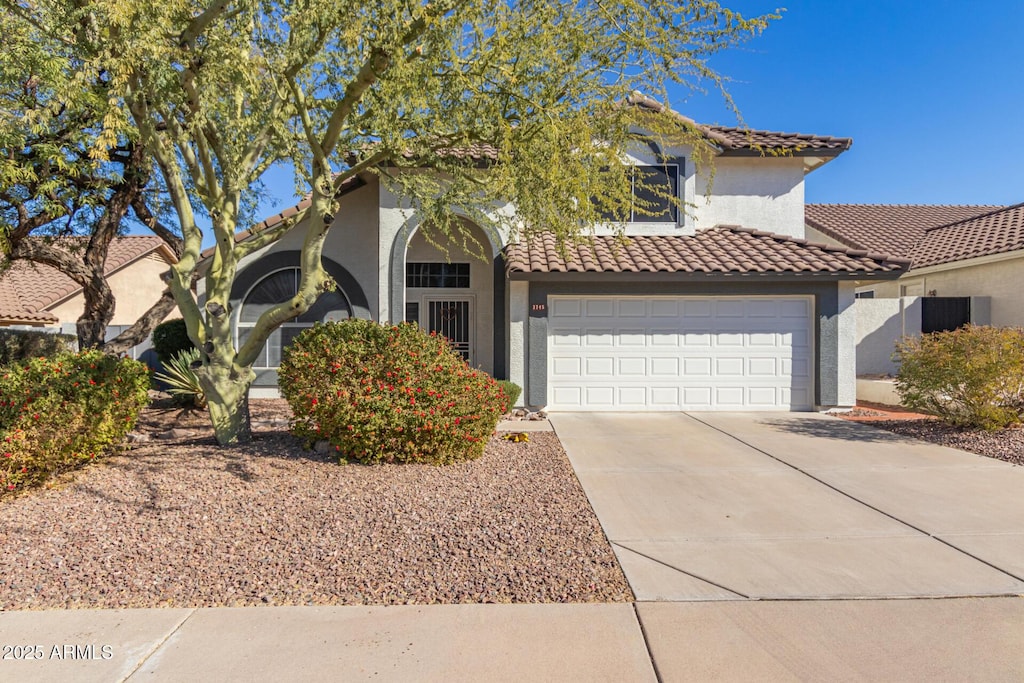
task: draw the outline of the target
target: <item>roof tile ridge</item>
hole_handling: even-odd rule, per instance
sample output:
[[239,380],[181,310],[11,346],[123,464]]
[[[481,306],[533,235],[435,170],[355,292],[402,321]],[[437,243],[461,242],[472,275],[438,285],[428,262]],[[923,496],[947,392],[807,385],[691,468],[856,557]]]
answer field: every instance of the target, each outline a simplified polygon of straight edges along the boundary
[[[932,226],[924,230],[925,235],[933,231],[950,227],[960,224],[977,220],[998,214],[1003,212],[1007,212],[1024,207],[1024,202],[1012,205],[1008,205],[970,217],[935,226]],[[988,206],[986,205],[964,205],[963,209],[972,206]],[[916,249],[917,244],[913,245]]]
[[838,247],[778,233],[740,226],[730,225],[717,225],[710,229],[725,229],[735,232],[746,232],[758,237],[767,237],[779,242],[817,248],[830,253],[838,253],[853,257],[863,257],[880,262],[901,263],[909,264],[912,259],[873,252],[867,249],[858,249],[842,247]]

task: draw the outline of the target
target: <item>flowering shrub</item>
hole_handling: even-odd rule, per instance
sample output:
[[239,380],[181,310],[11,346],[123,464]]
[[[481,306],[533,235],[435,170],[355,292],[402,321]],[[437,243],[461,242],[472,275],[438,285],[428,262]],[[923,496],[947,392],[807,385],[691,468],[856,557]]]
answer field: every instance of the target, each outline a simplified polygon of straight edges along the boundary
[[3,369],[0,373],[0,446],[3,450],[0,460],[0,496],[40,484],[53,475],[73,469],[104,454],[111,446],[120,443],[134,426],[141,410],[148,402],[149,375],[145,365],[133,360],[116,358],[95,350],[76,353],[63,353],[50,358],[38,357]]
[[503,412],[507,412],[513,408],[518,400],[522,392],[522,387],[508,380],[498,380],[498,383],[508,400]]
[[414,325],[385,326],[371,321],[351,319],[338,323],[319,324],[302,332],[285,351],[279,371],[279,385],[294,414],[293,434],[309,440],[328,440],[342,456],[365,463],[389,462],[446,464],[481,456],[508,400],[496,381],[484,372],[471,369],[442,337],[427,334]]
[[954,331],[926,334],[919,338],[908,338],[898,343],[894,357],[901,363],[895,385],[904,406],[933,414],[950,424],[993,430],[1020,422],[1024,416],[1024,329],[981,326],[967,326]]

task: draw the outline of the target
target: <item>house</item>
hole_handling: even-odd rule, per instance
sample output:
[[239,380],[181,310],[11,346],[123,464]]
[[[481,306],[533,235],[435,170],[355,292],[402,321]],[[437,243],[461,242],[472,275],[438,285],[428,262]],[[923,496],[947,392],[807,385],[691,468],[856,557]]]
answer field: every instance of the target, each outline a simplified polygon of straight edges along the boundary
[[[81,287],[68,277],[54,268],[25,261],[16,261],[0,275],[0,326],[42,328],[74,335],[76,321],[84,311],[84,298]],[[166,286],[161,277],[176,260],[175,255],[160,238],[153,236],[122,236],[112,240],[105,267],[108,282],[116,302],[114,316],[107,330],[109,339],[136,322],[160,297]]]
[[999,326],[1024,326],[1024,299],[1019,295],[1024,288],[1024,204],[1010,206],[851,205],[811,205],[806,206],[805,218],[808,237],[836,245],[881,252],[910,259],[910,268],[898,280],[866,284],[857,289],[858,296],[874,298],[892,298],[905,296],[956,297],[989,297],[985,322]]
[[[714,126],[698,126],[716,156],[714,180],[693,164],[692,149],[636,149],[629,161],[648,173],[658,173],[693,210],[681,213],[667,203],[658,221],[636,216],[624,226],[629,243],[621,244],[606,225],[592,238],[561,252],[550,235],[510,244],[505,235],[467,221],[467,230],[487,249],[486,260],[465,255],[457,244],[433,246],[420,233],[417,215],[371,173],[348,184],[323,252],[323,265],[338,284],[337,291],[325,294],[310,311],[273,333],[257,363],[253,396],[276,394],[276,371],[283,347],[312,322],[357,316],[382,321],[411,321],[447,336],[471,365],[524,386],[523,403],[552,410],[625,411],[766,409],[797,410],[853,405],[855,398],[853,301],[857,283],[893,280],[905,272],[907,261],[847,247],[805,241],[804,176],[850,148],[851,139]],[[243,340],[263,310],[296,292],[302,235],[301,223],[279,240],[242,260],[230,299],[236,342]],[[303,208],[302,203],[256,226],[254,233],[278,224]]]

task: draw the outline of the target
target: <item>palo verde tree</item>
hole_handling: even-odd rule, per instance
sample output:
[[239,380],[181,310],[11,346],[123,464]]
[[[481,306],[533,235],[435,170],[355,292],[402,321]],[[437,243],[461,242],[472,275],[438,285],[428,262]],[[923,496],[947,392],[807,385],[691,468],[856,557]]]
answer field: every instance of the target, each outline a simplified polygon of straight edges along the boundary
[[104,339],[116,303],[106,277],[105,264],[111,241],[126,228],[131,209],[177,253],[182,241],[155,218],[148,207],[145,192],[153,164],[142,146],[127,131],[104,130],[104,118],[117,100],[110,100],[107,75],[76,55],[79,47],[9,13],[0,18],[5,59],[0,64],[0,213],[0,234],[6,266],[19,259],[57,269],[83,288],[84,307],[76,326],[80,348],[100,347],[109,352],[122,352],[141,342],[176,305],[169,289],[137,322],[111,342]]
[[[346,209],[338,189],[358,176],[372,174],[407,200],[431,235],[460,238],[462,215],[524,235],[542,229],[571,240],[610,211],[620,213],[630,204],[623,156],[641,130],[665,143],[701,143],[692,124],[670,112],[623,105],[635,90],[664,98],[670,84],[722,83],[705,61],[713,53],[759,33],[771,17],[745,18],[709,0],[582,0],[301,0],[294,2],[219,0],[102,0],[86,3],[37,0],[21,5],[23,14],[42,26],[58,16],[69,25],[95,32],[98,49],[85,57],[104,69],[124,106],[122,121],[111,115],[104,124],[112,129],[134,126],[157,165],[184,238],[184,249],[170,284],[194,342],[203,350],[203,365],[197,371],[206,393],[217,439],[223,444],[249,439],[247,392],[255,376],[251,367],[272,330],[308,308],[332,283],[321,265],[322,247],[335,216]],[[240,348],[233,345],[228,297],[241,259],[277,239],[298,224],[304,229],[299,292],[291,299],[264,312]],[[235,233],[248,227],[244,207],[268,166],[285,159],[293,162],[310,200],[308,208],[292,220],[238,242]],[[196,215],[208,214],[216,243],[205,274],[206,303],[201,309],[187,286],[199,265],[202,236]],[[487,211],[508,204],[514,211]]]

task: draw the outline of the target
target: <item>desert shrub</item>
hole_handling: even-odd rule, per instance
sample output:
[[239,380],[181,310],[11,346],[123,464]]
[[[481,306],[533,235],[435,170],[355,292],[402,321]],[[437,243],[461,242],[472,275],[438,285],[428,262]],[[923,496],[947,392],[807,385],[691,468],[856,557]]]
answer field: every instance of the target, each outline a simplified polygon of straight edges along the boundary
[[145,365],[134,360],[117,358],[95,350],[72,353],[68,352],[49,358],[35,358],[5,368],[0,374],[0,445],[3,449],[0,465],[0,495],[39,485],[55,474],[70,470],[105,454],[113,446],[120,443],[134,426],[141,410],[148,401],[149,374]]
[[285,351],[279,371],[279,385],[294,414],[293,433],[308,440],[328,440],[342,456],[365,463],[390,462],[415,462],[445,464],[481,456],[508,400],[495,380],[484,372],[471,369],[442,337],[427,334],[413,324],[383,325],[370,321],[352,319],[338,323],[319,324],[302,332]]
[[504,409],[504,412],[508,412],[513,407],[514,407],[522,392],[522,388],[517,384],[508,380],[498,380],[499,385],[507,398],[507,403]]
[[204,390],[192,365],[200,360],[200,349],[193,348],[177,352],[165,365],[165,371],[155,373],[154,378],[162,382],[178,404],[202,409],[206,407],[207,403]]
[[1000,328],[984,326],[967,326],[954,331],[926,334],[919,338],[908,338],[898,343],[894,358],[901,364],[896,379],[896,388],[905,406],[933,414],[953,425],[994,430],[1021,421],[1024,416],[1024,330],[1017,328]]
[[154,328],[151,337],[153,347],[161,363],[165,365],[179,353],[195,348],[187,333],[185,321],[179,318],[162,322]]
[[33,357],[50,357],[73,349],[76,342],[76,337],[69,335],[57,334],[34,330],[11,330],[5,329],[0,331],[0,366],[5,366],[13,363],[17,363]]

